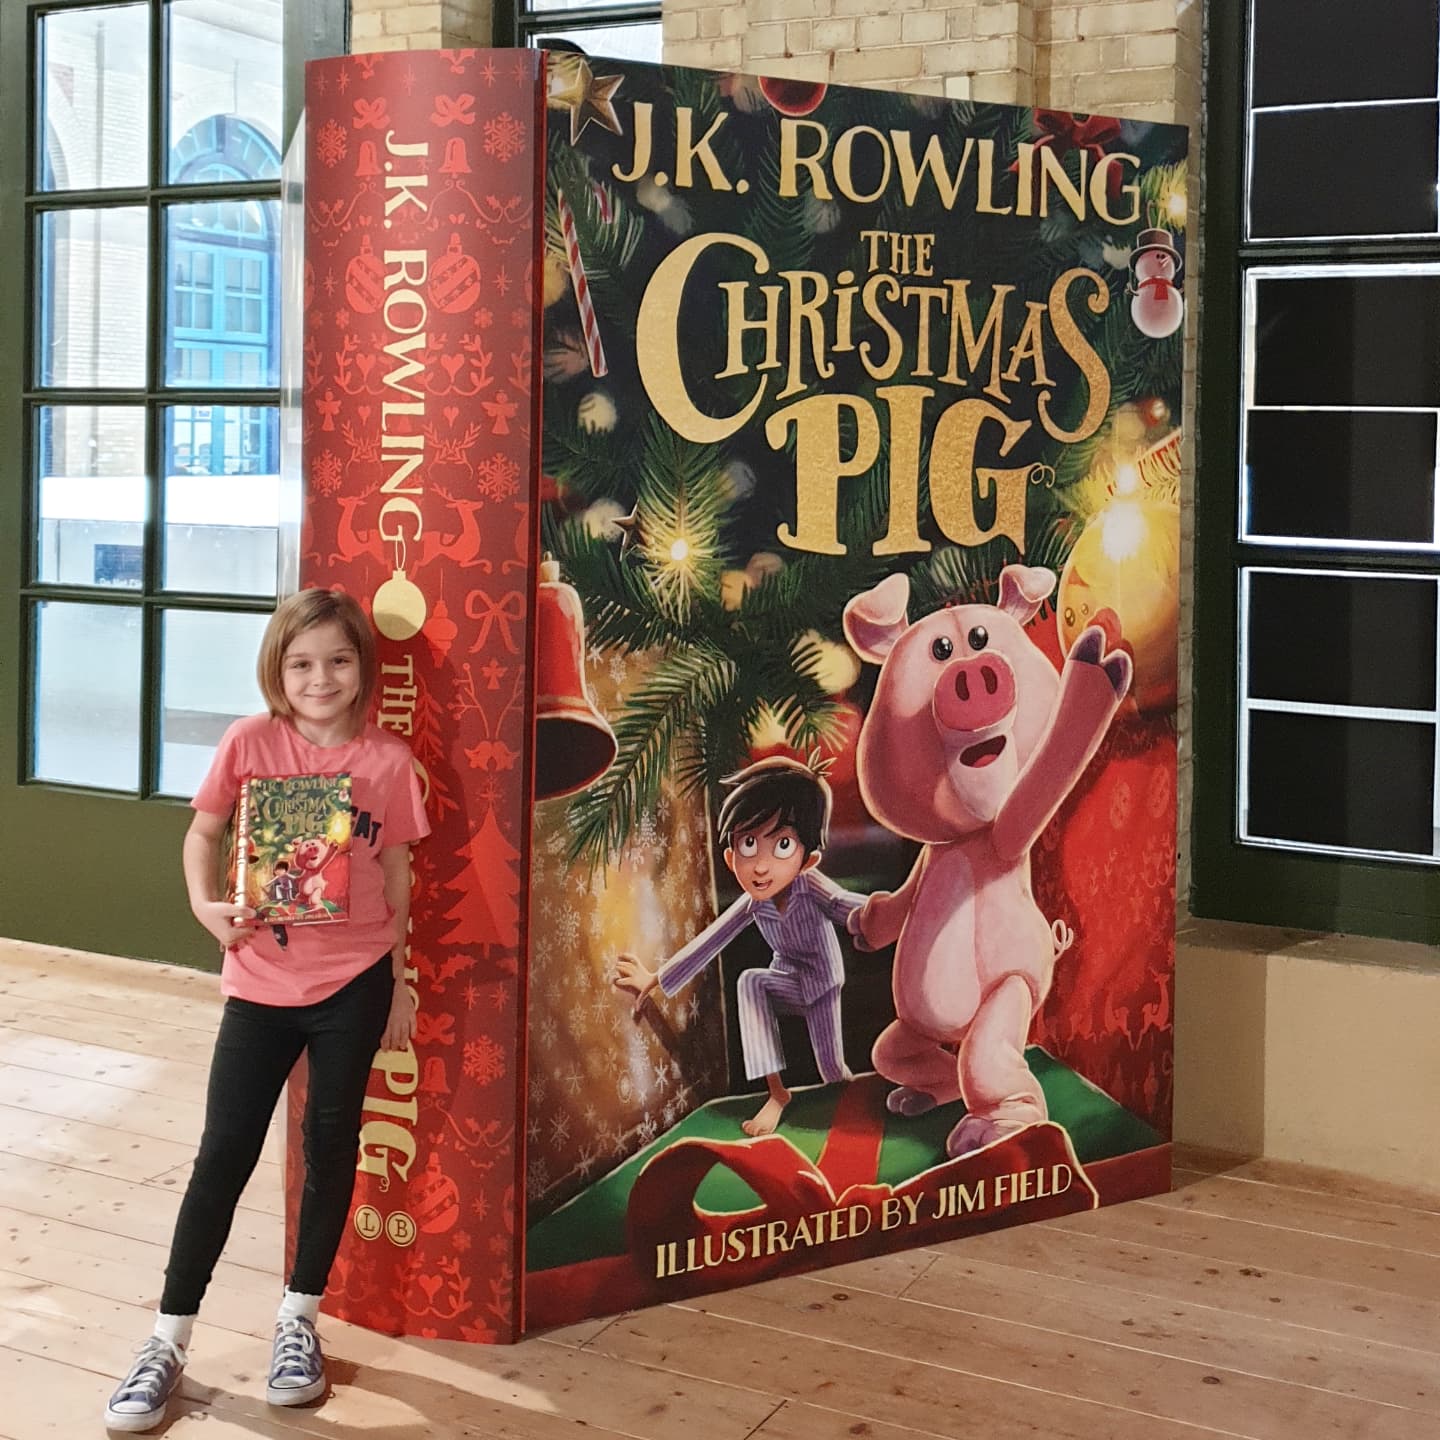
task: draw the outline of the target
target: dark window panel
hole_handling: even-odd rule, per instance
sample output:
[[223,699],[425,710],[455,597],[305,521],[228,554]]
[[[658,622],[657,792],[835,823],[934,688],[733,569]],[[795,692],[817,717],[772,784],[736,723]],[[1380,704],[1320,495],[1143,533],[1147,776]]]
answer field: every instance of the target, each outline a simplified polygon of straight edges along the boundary
[[1427,414],[1306,411],[1253,411],[1248,414],[1245,463],[1248,470],[1249,534],[1300,538],[1426,544],[1433,540],[1436,449],[1436,416]]
[[1350,236],[1435,234],[1437,226],[1437,103],[1254,114],[1250,198],[1250,235],[1257,239]]
[[1440,400],[1440,276],[1363,274],[1287,280],[1259,278],[1253,321],[1255,365],[1253,402],[1258,405],[1310,405],[1432,407]]
[[1264,0],[1254,0],[1252,105],[1260,106],[1434,95],[1436,86],[1437,8],[1432,0]]
[[1248,837],[1428,856],[1432,853],[1432,791],[1436,731],[1430,725],[1272,712],[1252,711],[1249,715]]
[[1430,580],[1382,579],[1337,575],[1279,573],[1251,570],[1247,660],[1250,697],[1333,705],[1429,710],[1435,706],[1436,652],[1436,583]]

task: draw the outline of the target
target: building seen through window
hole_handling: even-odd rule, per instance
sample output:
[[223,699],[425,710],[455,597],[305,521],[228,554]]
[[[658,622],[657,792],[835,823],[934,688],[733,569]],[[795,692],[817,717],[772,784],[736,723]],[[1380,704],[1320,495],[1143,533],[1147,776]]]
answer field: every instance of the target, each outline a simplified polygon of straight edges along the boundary
[[32,181],[27,209],[36,240],[29,284],[35,315],[26,412],[32,527],[23,595],[29,640],[26,774],[34,779],[139,794],[189,795],[226,723],[260,703],[246,664],[214,663],[217,655],[249,656],[276,593],[279,515],[278,296],[282,1],[143,0],[130,4],[36,9],[32,71]]

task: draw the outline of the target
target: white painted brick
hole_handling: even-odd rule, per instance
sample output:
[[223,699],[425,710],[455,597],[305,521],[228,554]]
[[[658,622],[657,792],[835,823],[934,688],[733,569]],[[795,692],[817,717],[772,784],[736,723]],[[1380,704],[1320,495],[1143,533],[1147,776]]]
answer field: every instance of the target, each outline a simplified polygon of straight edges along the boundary
[[851,17],[814,20],[811,25],[811,43],[817,51],[834,51],[856,48],[856,20]]
[[948,21],[955,11],[915,11],[904,14],[901,18],[901,40],[906,43],[926,43],[945,39],[948,33]]
[[1089,5],[1080,10],[1077,32],[1082,39],[1102,35],[1130,35],[1174,29],[1177,23],[1176,0],[1125,0],[1125,3]]
[[835,55],[832,78],[838,83],[858,83],[915,78],[921,74],[924,52],[919,46],[902,46],[870,51],[863,50]]
[[1155,66],[1176,66],[1180,38],[1175,32],[1160,34],[1132,35],[1125,40],[1125,62],[1128,67],[1139,68]]
[[862,48],[886,47],[900,45],[902,38],[903,17],[895,14],[882,14],[864,17],[857,23],[857,45]]

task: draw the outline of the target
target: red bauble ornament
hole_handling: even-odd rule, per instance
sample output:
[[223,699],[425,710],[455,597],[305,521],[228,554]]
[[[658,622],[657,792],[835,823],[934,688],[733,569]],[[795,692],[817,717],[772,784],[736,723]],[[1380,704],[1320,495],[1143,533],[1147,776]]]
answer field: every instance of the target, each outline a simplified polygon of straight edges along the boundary
[[474,255],[462,252],[459,232],[452,234],[446,251],[435,264],[430,283],[430,297],[439,309],[447,313],[458,313],[471,309],[479,300],[481,275],[479,263]]
[[458,1185],[440,1169],[438,1153],[432,1151],[428,1157],[426,1170],[413,1186],[410,1197],[412,1217],[420,1231],[429,1234],[443,1233],[452,1227],[459,1217],[460,1201]]
[[448,616],[448,608],[443,598],[438,600],[430,616],[422,627],[422,632],[431,651],[433,660],[437,666],[443,663],[458,633],[458,624]]
[[1158,396],[1149,398],[1139,403],[1139,413],[1148,428],[1157,429],[1167,424],[1171,415],[1170,407],[1164,399]]
[[366,235],[361,238],[361,252],[351,260],[346,271],[345,287],[347,300],[352,310],[364,314],[374,313],[383,302],[383,265],[380,257],[375,254],[370,236]]
[[775,110],[787,116],[804,116],[814,111],[825,97],[828,87],[827,82],[816,82],[785,78],[761,77],[758,82],[762,93]]

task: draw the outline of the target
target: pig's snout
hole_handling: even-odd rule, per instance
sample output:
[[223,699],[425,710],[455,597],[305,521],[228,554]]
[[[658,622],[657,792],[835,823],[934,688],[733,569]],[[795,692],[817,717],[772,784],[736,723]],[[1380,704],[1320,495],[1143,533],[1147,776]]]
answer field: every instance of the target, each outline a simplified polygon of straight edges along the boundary
[[947,667],[940,676],[935,689],[934,711],[938,722],[947,729],[973,732],[995,725],[1009,715],[1016,703],[1016,683],[1014,673],[1008,662],[997,652],[957,661]]

